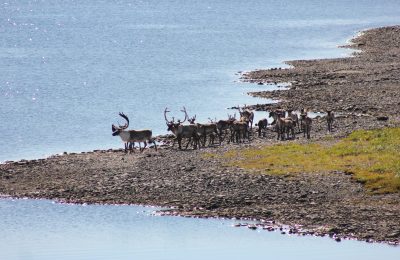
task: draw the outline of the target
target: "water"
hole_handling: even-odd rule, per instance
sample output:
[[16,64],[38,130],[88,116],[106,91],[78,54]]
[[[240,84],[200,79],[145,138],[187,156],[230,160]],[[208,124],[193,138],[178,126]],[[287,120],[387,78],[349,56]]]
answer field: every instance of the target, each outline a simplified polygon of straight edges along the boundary
[[182,0],[168,1],[149,0],[145,1],[111,0],[104,1],[42,0],[2,0],[0,6],[0,161],[43,157],[55,153],[121,147],[119,138],[111,136],[111,123],[123,122],[117,112],[122,111],[130,116],[132,129],[151,128],[155,134],[167,133],[162,112],[168,106],[176,118],[182,118],[181,107],[185,105],[190,115],[197,114],[198,121],[206,121],[208,117],[227,118],[228,107],[252,103],[269,102],[246,96],[247,91],[266,89],[270,87],[239,83],[237,72],[276,66],[285,66],[281,62],[285,60],[345,56],[352,51],[335,48],[352,37],[358,31],[366,28],[400,23],[400,2],[396,0],[371,1],[267,0],[239,1],[235,0],[205,1]]
[[398,259],[399,253],[399,248],[380,244],[368,244],[356,241],[344,241],[338,243],[328,238],[303,237],[282,235],[278,232],[252,231],[246,228],[236,228],[231,226],[238,221],[230,220],[210,220],[173,217],[165,217],[155,216],[151,214],[156,208],[133,206],[90,206],[58,204],[45,200],[18,200],[0,199],[0,259],[135,259],[267,259],[360,259],[374,259],[378,256],[383,259]]

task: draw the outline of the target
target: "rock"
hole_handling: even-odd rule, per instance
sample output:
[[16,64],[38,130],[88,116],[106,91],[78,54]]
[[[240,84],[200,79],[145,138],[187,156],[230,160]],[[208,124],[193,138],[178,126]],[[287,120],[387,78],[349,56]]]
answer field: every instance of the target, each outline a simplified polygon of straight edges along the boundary
[[387,116],[378,116],[375,118],[379,121],[385,121],[389,120],[389,117]]
[[257,228],[257,226],[255,225],[248,225],[248,228],[252,230],[256,230]]
[[400,230],[395,230],[397,231],[394,231],[388,234],[387,237],[392,238],[400,238]]

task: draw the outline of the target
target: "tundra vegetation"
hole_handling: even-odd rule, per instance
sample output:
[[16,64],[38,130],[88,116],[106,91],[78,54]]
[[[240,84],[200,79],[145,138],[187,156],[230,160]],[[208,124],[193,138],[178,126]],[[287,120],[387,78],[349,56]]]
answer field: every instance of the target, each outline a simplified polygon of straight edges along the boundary
[[310,173],[323,171],[330,172],[338,171],[351,174],[355,180],[364,184],[366,189],[372,194],[376,194],[400,192],[400,128],[383,128],[385,129],[367,130],[359,130],[354,132],[347,137],[338,141],[331,140],[312,143],[287,143],[277,144],[260,148],[252,148],[230,151],[225,153],[224,157],[228,159],[228,165],[259,171],[270,174],[296,174],[306,172]]

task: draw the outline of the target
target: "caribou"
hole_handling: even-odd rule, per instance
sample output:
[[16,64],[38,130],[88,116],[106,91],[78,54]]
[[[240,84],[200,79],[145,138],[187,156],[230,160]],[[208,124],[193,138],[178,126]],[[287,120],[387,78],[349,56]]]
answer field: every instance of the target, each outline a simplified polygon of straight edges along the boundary
[[187,115],[185,107],[181,111],[185,113],[185,118],[183,121],[179,120],[175,123],[174,117],[172,120],[168,120],[167,117],[168,109],[169,108],[165,108],[164,112],[164,116],[166,123],[167,127],[167,131],[171,131],[175,136],[175,137],[173,144],[174,147],[175,141],[178,141],[178,145],[180,150],[182,149],[181,143],[183,138],[189,138],[189,140],[186,145],[185,149],[187,149],[189,144],[194,140],[194,143],[193,148],[196,149],[198,144],[200,148],[199,141],[199,136],[197,126],[192,124],[187,125],[183,125],[183,124],[187,119]]
[[328,132],[332,132],[332,128],[333,122],[335,117],[333,112],[329,110],[327,112],[326,118],[327,122],[327,126]]
[[297,126],[300,132],[301,128],[300,130],[299,118],[297,114],[292,112],[294,111],[291,109],[289,109],[288,112],[288,117],[292,119],[294,123],[294,127],[296,127]]
[[259,121],[255,126],[258,126],[258,136],[261,137],[261,133],[262,134],[264,138],[266,134],[266,130],[268,125],[268,120],[265,118],[264,118],[260,120]]
[[[119,115],[120,116],[126,120],[126,122],[123,126],[119,125],[118,127],[113,124],[112,125],[112,135],[115,136],[120,136],[120,138],[124,141],[125,147],[125,152],[128,152],[128,150],[133,151],[134,146],[136,141],[139,143],[139,149],[141,153],[146,147],[148,142],[154,144],[155,150],[157,150],[157,146],[152,136],[152,131],[150,130],[124,130],[128,128],[129,124],[129,118],[125,114],[121,112]],[[144,142],[144,146],[142,150],[141,146],[141,142]]]
[[278,110],[279,111],[271,111],[269,115],[269,117],[273,117],[274,119],[275,125],[275,129],[277,133],[277,140],[282,139],[280,140],[284,140],[285,136],[285,132],[288,140],[290,138],[289,134],[291,133],[293,139],[295,139],[294,124],[293,120],[291,118],[287,118],[281,117],[282,113]]
[[240,116],[240,121],[247,121],[250,128],[252,131],[252,127],[254,118],[254,113],[248,109],[246,105],[244,106],[244,110],[241,110],[240,106],[238,106],[238,108]]
[[249,128],[248,130],[249,124],[250,123],[246,120],[242,120],[238,121],[233,121],[230,127],[231,133],[230,141],[234,142],[236,140],[237,143],[241,142],[243,139],[247,137],[247,138],[250,142]]
[[214,144],[214,140],[215,138],[218,134],[217,126],[215,122],[209,118],[210,122],[210,123],[203,124],[199,123],[195,123],[196,118],[196,114],[194,117],[189,117],[186,111],[184,109],[185,117],[188,118],[188,122],[192,125],[195,125],[197,128],[197,132],[199,137],[202,141],[203,148],[205,146],[207,138],[208,135],[210,139],[209,141],[209,145]]
[[226,120],[219,120],[216,124],[218,132],[219,139],[219,143],[221,144],[227,134],[228,130],[230,130],[231,126],[236,119],[236,114],[233,115],[235,116],[232,116],[228,114],[228,119]]
[[310,139],[310,134],[311,130],[312,120],[307,114],[307,111],[302,110],[302,114],[300,115],[301,119],[301,127],[303,132],[303,136],[304,138],[307,134],[307,139]]

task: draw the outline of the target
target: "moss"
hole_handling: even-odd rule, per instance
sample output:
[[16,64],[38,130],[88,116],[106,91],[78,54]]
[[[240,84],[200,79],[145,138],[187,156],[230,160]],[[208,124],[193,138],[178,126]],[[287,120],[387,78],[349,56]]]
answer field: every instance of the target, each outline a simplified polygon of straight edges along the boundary
[[386,128],[377,130],[360,130],[354,132],[346,138],[328,146],[316,143],[301,144],[293,143],[279,144],[271,146],[267,146],[258,149],[254,148],[232,151],[225,153],[224,157],[228,159],[230,165],[248,169],[256,169],[266,173],[275,174],[280,174],[310,172],[332,171],[336,170],[353,173],[353,178],[358,181],[364,184],[367,189],[372,193],[387,193],[400,192],[400,128]]

